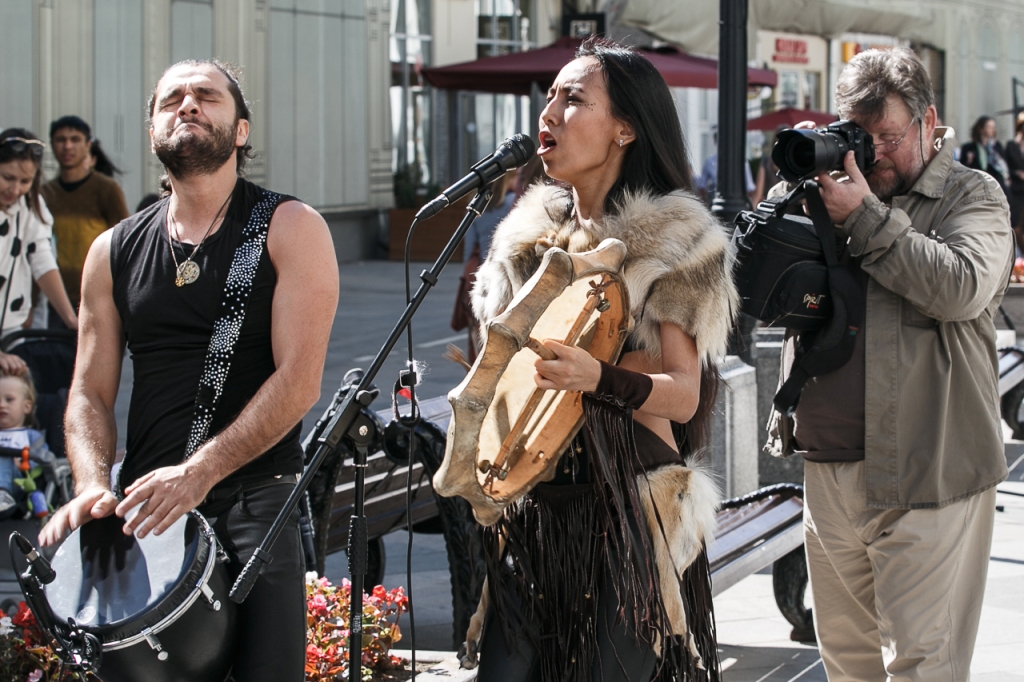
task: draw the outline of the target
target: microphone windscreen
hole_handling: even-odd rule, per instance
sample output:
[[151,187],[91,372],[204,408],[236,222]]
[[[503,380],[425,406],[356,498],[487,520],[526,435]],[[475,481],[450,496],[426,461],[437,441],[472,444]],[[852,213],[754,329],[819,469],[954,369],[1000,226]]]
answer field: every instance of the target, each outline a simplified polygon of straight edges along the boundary
[[517,133],[507,140],[516,162],[516,167],[521,166],[526,163],[535,155],[536,149],[536,143],[528,136],[521,133]]

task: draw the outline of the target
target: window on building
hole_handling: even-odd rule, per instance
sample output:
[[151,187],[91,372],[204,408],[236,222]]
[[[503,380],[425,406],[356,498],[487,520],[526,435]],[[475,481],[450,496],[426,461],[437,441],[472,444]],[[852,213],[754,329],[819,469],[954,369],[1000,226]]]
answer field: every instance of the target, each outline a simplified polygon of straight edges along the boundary
[[803,74],[802,107],[806,110],[822,110],[821,103],[821,76],[820,72],[806,71]]
[[407,172],[418,186],[436,182],[431,176],[432,141],[431,137],[432,115],[431,99],[421,75],[421,68],[432,64],[431,45],[431,0],[395,0],[391,16],[391,32],[389,49],[391,70],[390,102],[392,119],[393,151],[393,170]]
[[798,107],[800,102],[800,74],[795,71],[780,71],[779,76],[778,96],[780,107]]
[[1018,24],[1010,31],[1010,50],[1009,57],[1011,77],[1017,80],[1012,82],[1013,86],[1013,105],[1016,107],[1024,106],[1024,98],[1021,97],[1021,87],[1024,86],[1024,33],[1024,29]]
[[277,191],[294,194],[310,204],[322,208],[365,205],[369,200],[367,121],[368,80],[365,3],[354,0],[323,0],[310,9],[311,3],[300,0],[270,0],[267,111],[268,109],[268,186]]
[[530,35],[532,4],[530,0],[477,0],[478,46],[478,57],[494,56],[529,49],[524,46]]
[[[464,138],[462,158],[460,164],[464,170],[484,156],[492,152],[501,141],[518,132],[528,132],[530,125],[530,110],[529,97],[499,94],[475,94],[459,108],[469,116],[463,127]],[[531,39],[533,35],[531,19],[535,12],[535,0],[477,0],[477,51],[480,58],[525,51],[537,46]]]
[[100,141],[105,152],[123,173],[116,178],[122,185],[129,208],[133,207],[150,189],[142,187],[142,172],[149,155],[142,106],[149,94],[146,90],[150,85],[143,85],[143,5],[133,0],[94,0],[94,52],[93,75],[94,90],[92,120],[93,135]]

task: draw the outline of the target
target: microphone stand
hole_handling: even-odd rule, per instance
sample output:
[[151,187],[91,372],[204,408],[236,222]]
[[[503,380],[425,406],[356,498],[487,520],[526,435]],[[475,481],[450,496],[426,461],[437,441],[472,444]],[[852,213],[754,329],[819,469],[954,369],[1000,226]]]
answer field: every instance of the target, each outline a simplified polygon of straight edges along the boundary
[[[102,644],[96,636],[83,630],[69,617],[65,623],[58,621],[45,594],[44,586],[52,582],[56,576],[49,563],[39,557],[37,549],[18,532],[14,531],[9,537],[9,551],[17,580],[26,602],[41,629],[47,633],[56,645],[55,652],[62,662],[74,671],[95,673],[100,667],[102,660]],[[24,573],[18,573],[14,549],[15,544],[28,561],[28,565]]]
[[438,282],[438,276],[450,259],[472,223],[482,212],[491,195],[491,190],[485,186],[473,197],[459,226],[431,268],[420,273],[422,283],[356,387],[348,392],[343,402],[317,439],[318,449],[267,534],[236,580],[229,594],[233,602],[242,603],[248,595],[264,564],[270,563],[273,557],[269,552],[312,480],[313,475],[326,458],[335,451],[343,438],[347,438],[355,445],[353,458],[355,499],[350,524],[348,549],[351,586],[349,641],[349,678],[351,682],[359,682],[361,677],[362,605],[367,558],[367,532],[364,483],[367,464],[368,448],[373,438],[374,424],[360,412],[372,403],[380,391],[370,385],[430,290]]

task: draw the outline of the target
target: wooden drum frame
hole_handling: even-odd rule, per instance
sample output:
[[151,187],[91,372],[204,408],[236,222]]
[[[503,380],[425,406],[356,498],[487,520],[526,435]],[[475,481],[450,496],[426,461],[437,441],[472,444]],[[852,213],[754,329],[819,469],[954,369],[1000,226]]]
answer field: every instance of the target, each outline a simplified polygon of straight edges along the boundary
[[556,463],[583,423],[582,393],[539,389],[534,382],[536,357],[551,359],[555,356],[539,342],[546,338],[581,347],[597,359],[615,363],[632,326],[627,289],[619,273],[626,256],[626,246],[617,239],[606,239],[593,251],[572,254],[555,247],[545,253],[540,267],[512,300],[505,312],[487,323],[486,344],[466,378],[448,394],[452,409],[444,461],[433,479],[434,490],[444,497],[459,495],[469,501],[479,523],[490,526],[500,518],[504,509],[531,490],[537,483],[553,479]]

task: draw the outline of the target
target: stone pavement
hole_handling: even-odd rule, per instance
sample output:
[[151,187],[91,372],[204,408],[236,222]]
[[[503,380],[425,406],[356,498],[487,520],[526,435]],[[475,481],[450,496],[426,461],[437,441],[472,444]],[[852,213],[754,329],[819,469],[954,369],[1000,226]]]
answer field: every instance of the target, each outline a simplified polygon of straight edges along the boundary
[[[728,682],[818,682],[826,679],[815,647],[794,643],[788,640],[790,627],[775,607],[770,573],[751,575],[716,599],[721,655]],[[977,650],[972,670],[974,682],[1024,682],[1024,530],[1024,498],[1000,493],[992,554]],[[304,423],[307,431],[329,402],[345,371],[354,366],[367,367],[404,308],[404,281],[401,263],[373,261],[341,265],[341,298],[326,363],[321,399]],[[415,604],[416,645],[419,650],[452,650],[451,592],[443,537],[416,533],[414,537],[412,557],[412,592]],[[465,335],[451,331],[449,324],[461,263],[448,267],[414,319],[416,359],[427,364],[419,394],[424,398],[444,394],[464,377],[464,371],[440,356],[449,341],[465,347]],[[387,558],[384,586],[410,585],[405,573],[407,533],[400,531],[385,537]],[[375,406],[382,407],[404,361],[404,350],[390,356],[378,381],[385,395]],[[122,435],[131,378],[130,364],[126,363],[118,409],[119,428]],[[327,576],[337,582],[348,572],[344,553],[329,556]],[[1019,461],[1010,481],[999,488],[1024,494],[1024,461]],[[1011,465],[1024,451],[1024,443],[1010,443],[1007,448]],[[430,265],[417,263],[411,268],[413,293],[419,284],[418,273]],[[403,616],[404,648],[412,645],[410,622]]]
[[[750,576],[716,598],[715,603],[724,680],[732,682],[827,682],[817,648],[788,640],[791,627],[775,606],[770,569]],[[999,493],[994,536],[979,635],[972,670],[973,682],[1024,682],[1024,542],[1024,497]],[[414,534],[412,586],[416,620],[417,649],[451,650],[450,584],[443,538],[438,535]],[[386,537],[387,567],[384,586],[409,585],[405,573],[407,533],[401,530]],[[1024,460],[1018,464],[1009,480],[998,489],[1024,494]],[[329,556],[327,574],[331,580],[339,580],[347,574],[344,553]],[[411,647],[409,622],[404,622],[406,636],[400,646]],[[1024,455],[1024,443],[1014,444],[1007,449]]]

